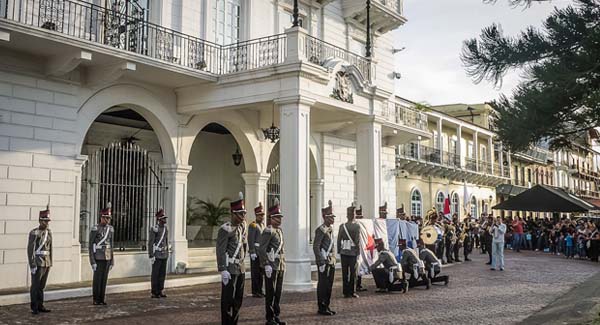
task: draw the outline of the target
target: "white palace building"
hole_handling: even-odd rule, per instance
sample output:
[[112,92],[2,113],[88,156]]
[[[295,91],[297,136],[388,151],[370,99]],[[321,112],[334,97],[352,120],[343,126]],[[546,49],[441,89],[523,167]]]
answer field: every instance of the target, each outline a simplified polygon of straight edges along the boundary
[[[386,202],[391,213],[401,203],[409,205],[409,181],[422,188],[420,195],[435,195],[426,173],[437,163],[436,179],[446,195],[461,190],[464,180],[492,187],[503,182],[490,131],[438,111],[423,112],[394,93],[394,53],[392,31],[406,23],[401,0],[299,0],[297,27],[293,27],[293,0],[0,0],[0,280],[0,289],[24,287],[30,283],[26,259],[27,233],[37,225],[38,211],[50,204],[54,242],[54,264],[48,280],[53,284],[91,280],[87,251],[88,232],[107,202],[112,202],[117,257],[111,278],[149,275],[150,269],[145,242],[156,211],[163,206],[169,219],[171,252],[169,271],[185,264],[189,273],[217,270],[211,240],[215,221],[200,215],[192,203],[199,200],[215,202],[245,193],[249,221],[254,219],[252,209],[260,201],[268,205],[278,196],[281,200],[287,257],[286,290],[311,287],[311,237],[321,221],[320,210],[331,198],[338,223],[345,220],[345,209],[353,200],[363,206],[366,217],[377,216],[378,206]],[[408,152],[410,142],[459,155],[459,161],[422,154],[424,149]],[[479,200],[493,195],[493,191],[482,190]]]

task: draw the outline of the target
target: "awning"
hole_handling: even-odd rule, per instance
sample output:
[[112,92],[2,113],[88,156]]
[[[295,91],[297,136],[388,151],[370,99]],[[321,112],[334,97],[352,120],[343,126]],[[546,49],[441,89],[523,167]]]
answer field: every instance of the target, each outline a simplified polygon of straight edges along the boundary
[[496,187],[496,193],[499,195],[503,195],[508,196],[510,197],[515,196],[527,190],[528,188],[526,187],[508,184],[501,184]]
[[524,211],[545,212],[587,212],[591,210],[597,210],[597,207],[559,188],[552,187],[545,185],[537,185],[491,208],[501,210]]

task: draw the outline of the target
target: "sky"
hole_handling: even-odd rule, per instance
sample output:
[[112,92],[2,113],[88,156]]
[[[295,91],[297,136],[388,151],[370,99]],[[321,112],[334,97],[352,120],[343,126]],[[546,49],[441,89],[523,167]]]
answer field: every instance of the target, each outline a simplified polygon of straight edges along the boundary
[[395,48],[407,48],[395,55],[396,70],[401,73],[401,79],[396,81],[396,91],[397,95],[416,102],[434,105],[461,103],[475,104],[497,99],[501,93],[509,95],[520,79],[520,72],[509,73],[504,79],[501,89],[495,88],[493,84],[484,81],[476,85],[467,75],[460,58],[463,41],[480,35],[481,29],[495,23],[499,23],[506,35],[516,36],[522,30],[531,25],[541,27],[544,20],[557,7],[564,7],[573,2],[569,0],[554,0],[542,3],[535,3],[529,8],[518,7],[514,8],[509,5],[507,0],[499,0],[494,4],[484,4],[482,0],[404,0],[404,15],[409,22],[394,31]]

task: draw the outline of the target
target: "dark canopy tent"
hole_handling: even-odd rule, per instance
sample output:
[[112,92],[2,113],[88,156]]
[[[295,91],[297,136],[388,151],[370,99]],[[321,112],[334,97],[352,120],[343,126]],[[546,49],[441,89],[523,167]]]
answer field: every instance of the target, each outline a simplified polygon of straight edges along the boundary
[[493,209],[500,210],[525,211],[546,212],[562,212],[566,213],[575,212],[585,212],[598,209],[595,206],[561,189],[544,185],[537,185],[491,208]]

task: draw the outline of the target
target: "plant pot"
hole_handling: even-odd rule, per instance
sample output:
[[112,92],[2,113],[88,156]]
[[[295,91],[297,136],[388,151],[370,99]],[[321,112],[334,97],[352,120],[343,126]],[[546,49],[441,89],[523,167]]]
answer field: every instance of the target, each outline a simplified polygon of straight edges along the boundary
[[202,226],[198,225],[188,225],[186,228],[186,239],[189,240],[196,240]]
[[213,240],[214,229],[218,230],[218,227],[212,226],[202,226],[199,233],[199,236],[201,240]]

